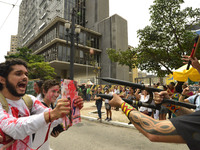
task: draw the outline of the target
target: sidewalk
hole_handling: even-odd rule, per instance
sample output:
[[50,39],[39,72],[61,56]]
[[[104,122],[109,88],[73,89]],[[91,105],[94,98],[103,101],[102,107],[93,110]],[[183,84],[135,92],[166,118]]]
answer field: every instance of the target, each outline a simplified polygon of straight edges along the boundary
[[[102,123],[111,124],[113,125],[126,127],[130,128],[134,128],[135,127],[131,124],[132,125],[128,125],[129,121],[129,120],[121,110],[120,108],[119,111],[114,110],[112,107],[111,111],[112,109],[112,121],[105,121],[106,117],[106,113],[105,104],[103,101],[101,112],[102,110]],[[84,120],[85,119],[98,122],[100,121],[97,121],[98,116],[97,109],[95,103],[95,101],[89,101],[91,102],[84,101],[84,106],[81,110],[81,116]]]

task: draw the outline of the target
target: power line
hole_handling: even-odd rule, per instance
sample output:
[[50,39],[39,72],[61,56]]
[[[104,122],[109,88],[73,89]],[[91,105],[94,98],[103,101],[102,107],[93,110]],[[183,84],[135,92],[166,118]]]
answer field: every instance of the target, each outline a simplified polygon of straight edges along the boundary
[[9,3],[2,1],[0,1],[0,3],[2,3],[14,6],[15,5],[16,6],[20,6],[18,5],[17,5]]
[[[6,3],[12,5],[13,6],[8,15],[0,27],[0,31],[1,30],[6,22],[12,11],[16,5],[19,0],[16,0],[18,1],[14,4]],[[7,2],[0,1],[0,2],[5,3]]]

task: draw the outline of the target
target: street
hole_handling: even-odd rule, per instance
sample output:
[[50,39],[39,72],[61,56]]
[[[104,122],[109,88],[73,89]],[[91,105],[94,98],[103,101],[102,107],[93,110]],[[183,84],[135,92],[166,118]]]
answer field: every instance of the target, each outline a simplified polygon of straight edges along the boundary
[[184,144],[173,144],[157,143],[153,143],[151,142],[145,137],[135,129],[126,128],[122,127],[118,127],[101,123],[98,123],[90,121],[82,120],[82,122],[70,128],[69,130],[62,133],[56,138],[50,137],[50,144],[52,149],[55,150],[188,150],[187,146]]

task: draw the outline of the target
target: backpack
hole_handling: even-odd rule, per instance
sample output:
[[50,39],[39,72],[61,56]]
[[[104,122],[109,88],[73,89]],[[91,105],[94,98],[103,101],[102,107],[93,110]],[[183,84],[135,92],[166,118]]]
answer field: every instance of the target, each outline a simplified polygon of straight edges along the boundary
[[[33,102],[31,98],[31,97],[26,94],[21,98],[24,100],[24,101],[30,112],[31,112],[31,107],[32,109]],[[1,92],[0,94],[0,102],[2,105],[3,108],[7,113],[9,108],[8,106],[8,103],[5,98],[2,94]]]
[[[32,109],[33,102],[31,98],[31,97],[26,94],[21,98],[24,100],[24,101],[30,112],[31,112],[31,107]],[[1,92],[0,94],[0,103],[1,103],[4,110],[8,113],[9,108],[8,103],[5,98],[2,94]],[[6,136],[0,128],[0,134],[3,138],[3,140],[4,141],[0,142],[0,144],[4,144],[4,145],[9,143],[14,139],[10,138],[9,138],[7,141]]]
[[196,104],[196,101],[199,95],[197,94],[194,99],[194,104]]

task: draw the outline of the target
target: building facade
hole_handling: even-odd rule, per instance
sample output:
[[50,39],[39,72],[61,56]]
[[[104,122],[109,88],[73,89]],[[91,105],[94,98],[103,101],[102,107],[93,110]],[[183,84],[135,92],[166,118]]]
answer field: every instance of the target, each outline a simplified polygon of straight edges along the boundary
[[[81,31],[78,37],[78,41],[75,41],[74,72],[74,79],[81,83],[86,82],[89,78],[92,82],[101,83],[101,81],[96,81],[97,77],[110,77],[125,80],[129,80],[129,68],[125,66],[121,66],[116,63],[111,62],[107,55],[106,50],[110,48],[125,50],[128,48],[128,44],[127,21],[118,15],[109,16],[109,0],[36,0],[32,1],[22,0],[19,13],[18,38],[18,47],[27,47],[32,50],[34,54],[43,55],[46,61],[50,63],[51,66],[55,68],[58,78],[68,78],[70,71],[69,67],[70,65],[70,43],[68,35],[66,31],[65,24],[67,21],[71,21],[73,8],[76,12],[75,21],[76,25],[80,25]],[[91,53],[92,50],[95,53]]]
[[14,54],[16,53],[18,45],[18,39],[17,35],[11,35],[10,49],[11,50],[7,52],[7,55]]

